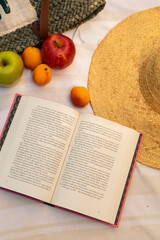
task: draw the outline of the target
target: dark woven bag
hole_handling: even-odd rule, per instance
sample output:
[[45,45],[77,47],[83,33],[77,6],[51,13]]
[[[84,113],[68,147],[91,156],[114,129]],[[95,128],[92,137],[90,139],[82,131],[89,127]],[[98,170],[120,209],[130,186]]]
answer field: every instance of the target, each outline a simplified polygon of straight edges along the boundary
[[[39,44],[49,35],[56,33],[62,33],[66,31],[74,28],[78,26],[82,23],[92,18],[100,12],[104,8],[105,4],[105,0],[49,0],[51,1],[45,0],[30,0],[31,4],[35,9],[39,20],[38,23],[33,23],[26,26],[18,29],[15,31],[0,37],[0,51],[4,51],[8,50],[15,51],[21,53],[26,47],[31,46],[35,46]],[[47,35],[46,33],[41,36],[38,33],[40,31],[38,27],[40,26],[40,19],[42,12],[42,5],[44,9],[43,16],[47,17],[47,8],[44,2],[48,2],[48,20],[41,19],[42,25],[46,24],[46,20],[49,27],[44,30],[47,30]],[[37,34],[35,33],[37,28]],[[33,25],[34,27],[34,32],[33,29]]]

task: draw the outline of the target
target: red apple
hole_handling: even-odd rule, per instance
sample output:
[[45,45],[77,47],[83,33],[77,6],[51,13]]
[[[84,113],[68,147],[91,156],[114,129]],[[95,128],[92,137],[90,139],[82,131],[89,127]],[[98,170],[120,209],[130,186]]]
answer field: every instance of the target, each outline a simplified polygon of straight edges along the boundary
[[43,42],[42,46],[41,51],[42,60],[50,67],[54,69],[61,69],[65,68],[71,64],[72,63],[75,56],[76,51],[75,46],[72,40],[66,36],[65,36],[61,34],[54,34],[50,36]]

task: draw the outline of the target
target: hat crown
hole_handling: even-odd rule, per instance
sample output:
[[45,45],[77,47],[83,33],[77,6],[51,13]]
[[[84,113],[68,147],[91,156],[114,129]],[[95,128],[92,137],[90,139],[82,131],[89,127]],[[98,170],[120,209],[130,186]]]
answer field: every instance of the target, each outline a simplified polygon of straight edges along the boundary
[[160,49],[157,49],[159,50],[151,54],[148,59],[144,64],[141,72],[139,81],[140,85],[141,92],[145,99],[147,104],[155,111],[160,114]]
[[153,74],[155,76],[153,76],[155,80],[154,82],[154,86],[159,90],[160,90],[160,50],[159,50],[155,58],[154,62],[153,71],[154,71]]

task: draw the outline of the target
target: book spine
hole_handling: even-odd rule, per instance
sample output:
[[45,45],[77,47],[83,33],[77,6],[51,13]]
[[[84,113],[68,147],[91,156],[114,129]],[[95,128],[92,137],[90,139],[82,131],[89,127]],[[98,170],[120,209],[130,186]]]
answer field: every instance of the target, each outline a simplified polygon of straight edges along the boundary
[[136,163],[138,157],[142,142],[143,138],[144,135],[141,132],[136,146],[136,147],[132,161],[128,175],[125,186],[122,196],[119,206],[117,214],[114,225],[112,226],[116,227],[120,226],[119,225],[120,220],[124,206],[127,195],[131,181],[135,167]]

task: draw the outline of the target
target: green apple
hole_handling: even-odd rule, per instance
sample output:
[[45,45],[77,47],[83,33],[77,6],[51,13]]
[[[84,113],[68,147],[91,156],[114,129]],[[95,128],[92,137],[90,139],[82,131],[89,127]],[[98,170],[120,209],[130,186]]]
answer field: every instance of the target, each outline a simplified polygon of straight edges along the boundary
[[22,75],[24,67],[23,61],[21,57],[15,52],[11,51],[3,51],[5,52],[0,52],[0,85],[5,86],[10,86],[14,84],[18,78]]

